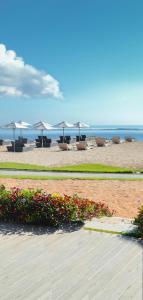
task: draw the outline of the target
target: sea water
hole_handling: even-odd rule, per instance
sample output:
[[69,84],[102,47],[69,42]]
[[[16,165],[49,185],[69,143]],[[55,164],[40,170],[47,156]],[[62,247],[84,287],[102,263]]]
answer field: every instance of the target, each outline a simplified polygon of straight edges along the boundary
[[[80,130],[81,134],[84,134],[88,137],[92,136],[103,137],[110,139],[114,136],[120,136],[121,139],[123,139],[127,136],[131,136],[137,140],[139,141],[143,141],[143,125],[115,125],[107,125],[101,126],[94,125],[96,126],[92,126],[89,128],[83,128]],[[22,136],[31,140],[33,140],[39,136],[37,135],[41,135],[41,130],[37,130],[27,129],[22,131]],[[46,131],[45,130],[43,134],[48,137],[55,140],[58,139],[60,135],[63,135],[63,130],[61,129],[53,129],[55,130]],[[10,129],[0,129],[0,139],[13,139],[13,131]],[[79,130],[75,128],[76,129],[66,129],[65,127],[65,135],[71,135],[69,136],[74,137],[79,134]],[[20,134],[20,130],[16,128],[16,139]]]

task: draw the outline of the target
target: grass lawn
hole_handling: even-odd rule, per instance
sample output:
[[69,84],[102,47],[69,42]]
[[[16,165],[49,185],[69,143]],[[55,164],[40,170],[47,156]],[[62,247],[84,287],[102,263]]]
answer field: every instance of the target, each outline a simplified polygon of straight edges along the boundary
[[79,172],[106,173],[133,173],[135,170],[127,168],[123,168],[112,166],[97,164],[86,164],[74,165],[59,167],[49,167],[31,164],[18,163],[12,162],[1,162],[0,165],[0,169],[7,169],[24,170],[43,171],[54,171],[75,172]]
[[106,177],[108,178],[96,177],[72,177],[72,174],[70,177],[64,176],[47,176],[25,175],[0,175],[0,178],[8,178],[19,179],[23,179],[40,180],[71,180],[69,179],[76,180],[109,180],[116,181],[114,180],[127,181],[143,181],[143,178],[114,178]]

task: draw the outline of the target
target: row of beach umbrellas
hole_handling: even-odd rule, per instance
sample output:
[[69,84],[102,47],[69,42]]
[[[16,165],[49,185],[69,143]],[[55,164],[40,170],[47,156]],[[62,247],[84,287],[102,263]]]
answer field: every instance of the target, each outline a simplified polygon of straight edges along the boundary
[[[7,124],[3,126],[1,126],[1,128],[6,129],[12,129],[13,131],[13,139],[15,144],[15,133],[16,129],[20,129],[20,136],[22,136],[22,130],[25,129],[33,129],[40,130],[42,134],[42,138],[43,136],[43,132],[46,130],[50,130],[57,129],[61,128],[63,131],[63,139],[64,141],[65,129],[66,128],[78,128],[79,130],[79,138],[80,136],[80,132],[81,128],[89,128],[89,125],[85,123],[79,122],[74,123],[76,124],[71,124],[65,121],[63,121],[55,125],[52,125],[48,123],[44,122],[41,121],[32,125],[26,122],[22,121],[17,121],[19,122],[12,122]],[[43,141],[43,138],[42,139]]]

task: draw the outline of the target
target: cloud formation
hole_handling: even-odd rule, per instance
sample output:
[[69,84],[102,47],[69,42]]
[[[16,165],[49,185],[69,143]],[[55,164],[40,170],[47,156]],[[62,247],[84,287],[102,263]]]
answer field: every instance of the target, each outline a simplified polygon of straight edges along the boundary
[[7,96],[30,97],[48,97],[61,98],[62,94],[60,90],[59,82],[53,77],[49,74],[45,72],[41,71],[37,69],[31,65],[26,64],[22,58],[17,56],[15,51],[6,49],[5,45],[0,44],[0,96]]

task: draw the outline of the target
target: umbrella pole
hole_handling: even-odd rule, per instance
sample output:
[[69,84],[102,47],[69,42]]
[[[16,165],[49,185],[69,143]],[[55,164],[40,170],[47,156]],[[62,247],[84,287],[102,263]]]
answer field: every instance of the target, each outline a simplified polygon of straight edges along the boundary
[[79,128],[79,142],[80,140],[80,126]]
[[15,151],[15,128],[13,128],[13,133],[14,145],[14,153]]
[[22,137],[22,127],[20,130],[20,137]]
[[42,149],[43,147],[43,128],[42,130]]
[[63,128],[63,144],[64,142],[64,126]]

